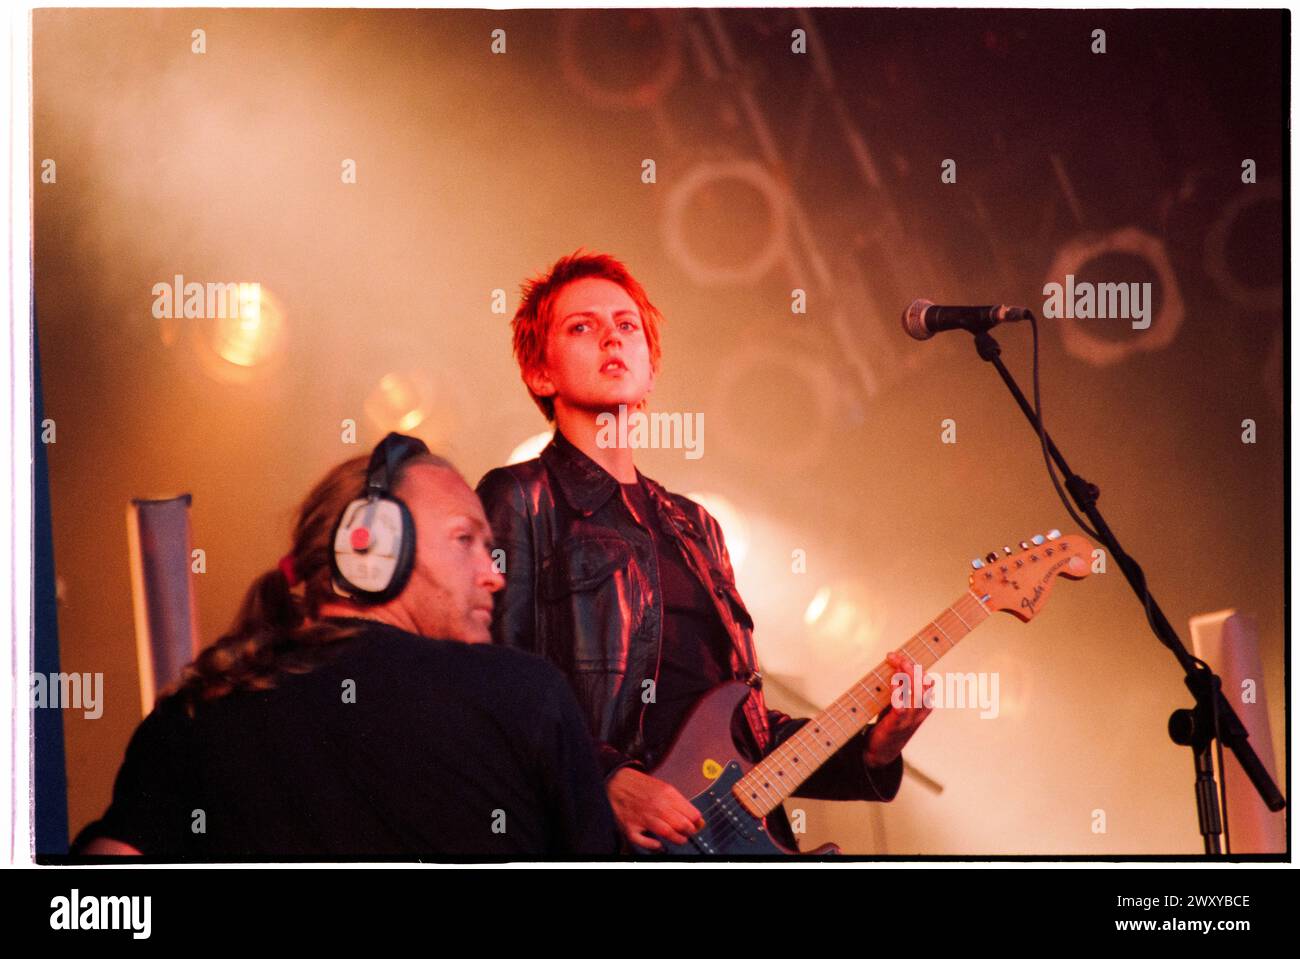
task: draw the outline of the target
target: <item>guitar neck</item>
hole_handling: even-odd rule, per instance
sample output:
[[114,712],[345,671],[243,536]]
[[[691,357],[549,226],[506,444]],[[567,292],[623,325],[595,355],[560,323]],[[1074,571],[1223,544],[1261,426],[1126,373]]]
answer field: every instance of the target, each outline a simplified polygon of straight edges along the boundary
[[[894,689],[891,683],[892,666],[884,660],[820,713],[814,717],[736,783],[732,792],[744,807],[759,818],[769,814],[832,756],[890,704]],[[928,669],[991,614],[982,599],[969,590],[903,645],[902,650],[913,661]]]

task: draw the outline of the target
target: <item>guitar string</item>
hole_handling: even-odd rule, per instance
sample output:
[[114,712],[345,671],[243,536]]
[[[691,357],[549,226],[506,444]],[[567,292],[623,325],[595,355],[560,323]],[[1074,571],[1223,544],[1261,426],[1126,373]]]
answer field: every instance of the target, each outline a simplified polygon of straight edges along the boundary
[[[738,824],[740,816],[748,816],[753,820],[755,831],[766,831],[761,828],[763,817],[758,817],[751,813],[739,799],[734,788],[722,797],[714,795],[711,802],[700,811],[710,835],[716,843],[744,836],[743,827]],[[913,635],[902,647],[914,661],[920,663],[920,657],[909,652],[908,647],[917,643],[917,649],[932,649],[925,641],[926,634],[931,632],[929,626],[935,627],[948,641],[948,648],[938,653],[929,665],[936,663],[948,651],[955,647],[956,643],[975,628],[964,619],[956,608],[959,603],[975,600],[977,609],[985,614],[985,618],[991,614],[979,597],[970,590],[928,624],[927,628]],[[943,628],[938,620],[945,614],[952,615],[960,623],[965,631],[954,641],[948,631]],[[853,687],[828,707],[823,713],[843,732],[844,728],[832,713],[836,707],[845,708],[840,702],[846,695],[856,703],[852,696]],[[688,843],[702,849],[701,841],[696,833],[688,838]],[[831,751],[821,761],[820,765],[846,744],[847,739],[845,743]],[[878,665],[866,675],[874,675],[879,679]],[[793,795],[793,791],[778,801],[777,805]],[[713,817],[720,812],[724,818],[718,820]],[[778,756],[776,760],[778,766],[784,765]],[[771,792],[773,787],[765,786],[764,791]],[[775,751],[764,759],[772,759],[775,755]],[[854,687],[863,685],[861,679]],[[744,780],[738,780],[736,787]],[[778,786],[777,790],[778,796],[781,791]],[[797,746],[792,749],[797,752]]]
[[[974,589],[969,589],[961,597],[927,625],[925,629],[913,635],[901,648],[916,662],[920,664],[920,657],[910,652],[907,647],[917,643],[917,649],[932,649],[925,641],[926,635],[931,632],[928,626],[933,626],[948,642],[948,649],[937,652],[929,665],[933,666],[940,659],[985,619],[991,616],[992,612]],[[729,839],[741,833],[741,817],[748,816],[754,821],[755,828],[760,830],[765,817],[755,816],[739,798],[737,790],[754,770],[750,769],[723,797],[713,796],[710,804],[701,810],[701,816],[715,841]],[[855,687],[862,685],[863,680],[859,680],[853,687],[831,704],[823,713],[843,732],[844,728],[831,711],[838,707],[842,710],[846,708],[841,701],[846,697],[857,706],[857,699],[852,695]],[[964,630],[955,641],[938,621],[944,614],[950,614],[960,622]],[[974,624],[968,623],[957,610],[958,604],[974,600],[976,608],[967,613],[983,612],[983,619],[973,616]],[[782,758],[776,753],[787,744],[783,745],[763,760],[763,762],[775,759],[777,767],[783,765]],[[688,842],[698,848],[703,848],[697,833],[688,838]],[[822,758],[819,766],[846,744],[845,742]],[[798,788],[797,784],[789,794],[782,796],[772,808],[776,808]],[[713,821],[713,815],[720,810],[725,817],[721,822]],[[772,788],[766,783],[763,788],[769,800]],[[867,673],[879,679],[878,666]],[[798,746],[792,742],[793,738],[786,742],[791,744],[791,751],[798,753]],[[935,642],[938,643],[938,637],[934,637]],[[781,795],[779,787],[776,794]],[[868,693],[868,700],[872,699]],[[735,815],[730,815],[733,810]]]
[[[714,795],[713,802],[700,811],[707,828],[711,830],[710,834],[716,842],[723,842],[744,835],[743,827],[737,824],[741,816],[747,816],[753,820],[755,831],[766,831],[761,828],[762,818],[754,816],[739,800],[733,789],[728,791],[727,797],[719,798]],[[928,625],[935,626],[949,641],[948,650],[956,645],[949,635],[939,624],[937,620],[946,613],[950,613],[967,628],[967,633],[972,627],[968,626],[957,611],[950,606],[944,613],[940,613],[938,617]],[[930,647],[924,643],[924,636],[931,631],[928,628],[915,635],[904,644],[904,650],[914,643],[920,642],[918,649],[929,649]],[[844,728],[836,717],[831,714],[831,710],[838,706],[845,708],[837,701],[824,712],[843,733]],[[697,839],[698,834],[690,836],[689,843],[703,849],[701,845],[702,840]],[[719,811],[726,817],[719,821],[713,818],[715,813]],[[867,675],[875,675],[879,680],[878,666]],[[841,746],[829,752],[822,762],[831,755],[845,744],[841,744]],[[933,665],[943,654],[944,650],[929,664]],[[915,661],[920,662],[921,656],[911,656]],[[965,599],[970,598],[970,593],[968,596],[960,598],[957,602],[961,602]],[[782,765],[779,756],[777,760],[778,765]],[[764,787],[770,791],[771,787]],[[735,815],[732,815],[733,810]]]
[[[933,648],[925,642],[926,635],[932,632],[928,627],[933,626],[948,642],[948,647],[935,653],[934,658],[929,665],[932,666],[985,619],[993,615],[982,597],[971,588],[930,622],[925,629],[912,636],[902,647],[916,663],[920,663],[921,658],[907,649],[914,644],[918,651],[922,649],[929,650]],[[755,816],[739,799],[737,791],[754,770],[751,770],[728,791],[727,798],[719,800],[715,795],[713,802],[701,812],[706,825],[714,830],[712,834],[716,839],[727,839],[741,831],[729,818],[714,826],[710,821],[713,810],[721,809],[725,815],[728,811],[722,808],[723,802],[731,801],[737,815],[737,820],[741,816],[748,816],[754,820],[756,828],[760,826],[764,817]],[[843,732],[844,728],[833,713],[834,708],[846,709],[841,701],[846,697],[857,706],[857,701],[853,694],[854,688],[863,684],[862,680],[831,704],[822,714],[828,718]],[[955,640],[940,624],[939,619],[945,614],[953,616],[962,626],[961,634]],[[971,617],[973,622],[968,623],[958,610],[959,603],[968,603],[973,600],[976,608],[966,611]],[[783,756],[778,754],[782,747],[772,752],[764,761],[774,760],[781,773],[785,764]],[[782,795],[783,789],[779,787],[774,791],[780,797],[772,809],[776,808],[798,788],[797,784],[789,793]],[[773,788],[766,783],[762,788],[770,801]],[[841,745],[821,759],[820,766],[845,744]],[[793,736],[788,751],[798,753],[798,744],[793,742]],[[870,671],[869,675],[874,675],[879,679],[878,666]],[[983,618],[977,617],[974,613],[983,613]],[[698,842],[692,837],[692,843],[699,846]],[[814,731],[819,731],[819,727],[814,727]],[[938,643],[938,637],[934,637],[935,642]],[[752,798],[758,798],[756,793]]]
[[[956,641],[951,639],[947,631],[943,630],[937,621],[940,618],[944,615],[951,615],[961,623],[965,630],[958,639],[962,638],[971,631],[974,627],[967,624],[965,619],[958,613],[955,608],[958,604],[974,600],[977,605],[976,608],[984,612],[987,618],[989,614],[977,596],[970,592],[967,592],[943,612],[933,621],[929,625],[936,626],[943,635],[949,639],[949,650],[955,646]],[[787,744],[784,744],[768,756],[764,758],[763,762],[769,762],[776,768],[778,776],[788,771],[792,762],[785,758],[786,754],[793,752],[801,759],[806,759],[810,756],[799,752],[799,743],[794,742],[794,736],[791,740],[787,740]],[[751,778],[748,788],[752,790],[755,788],[761,789],[766,800],[771,800],[774,794],[781,797],[777,801],[777,805],[793,794],[793,790],[785,794],[783,787],[774,787],[770,785],[770,781],[761,786],[757,786],[755,780]],[[931,631],[926,629],[910,638],[903,646],[904,651],[909,653],[913,659],[919,663],[921,659],[920,655],[912,655],[908,648],[914,644],[916,644],[917,649],[932,649],[929,645],[924,642],[925,634]],[[862,686],[861,680],[843,696],[842,696],[833,703],[824,713],[837,725],[841,725],[832,713],[835,708],[845,709],[844,705],[840,701],[847,696],[852,699],[851,694],[855,688]],[[817,750],[813,754],[811,758],[818,760],[818,766],[824,764],[843,744],[839,747],[832,749],[823,756],[816,755],[822,750],[820,742],[816,742]],[[941,658],[948,650],[943,650],[927,665],[931,666]],[[877,679],[881,679],[877,671],[880,667],[878,666],[866,675],[874,675]],[[753,775],[754,770],[750,770],[746,775],[746,779]],[[967,615],[971,615],[974,610],[967,610]],[[868,700],[873,699],[868,692]],[[741,785],[742,781],[737,783],[737,787]],[[785,748],[788,743],[790,748]],[[890,685],[886,681],[885,685]],[[799,788],[796,785],[794,789]],[[955,627],[951,627],[956,631]],[[873,701],[872,705],[876,705]],[[796,736],[800,735],[796,732]]]

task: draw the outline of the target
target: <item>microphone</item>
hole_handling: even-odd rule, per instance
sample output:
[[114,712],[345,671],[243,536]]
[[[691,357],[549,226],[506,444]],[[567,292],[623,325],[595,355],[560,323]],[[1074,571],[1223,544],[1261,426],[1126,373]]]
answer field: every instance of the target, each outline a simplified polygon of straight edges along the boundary
[[905,331],[916,340],[925,340],[942,331],[957,329],[964,329],[973,334],[983,332],[1000,323],[1022,321],[1031,315],[1028,309],[1003,305],[987,306],[938,306],[926,299],[916,299],[902,314],[902,324]]

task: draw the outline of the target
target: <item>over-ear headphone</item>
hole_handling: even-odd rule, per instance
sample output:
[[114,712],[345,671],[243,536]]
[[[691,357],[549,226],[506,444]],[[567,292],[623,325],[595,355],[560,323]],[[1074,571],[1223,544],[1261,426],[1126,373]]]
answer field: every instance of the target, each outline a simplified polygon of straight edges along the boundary
[[411,575],[415,552],[415,532],[412,517],[406,505],[391,493],[392,480],[400,464],[411,457],[429,452],[425,442],[391,431],[373,451],[367,470],[366,497],[352,501],[341,514],[334,528],[331,564],[335,592],[365,606],[382,603],[399,595]]

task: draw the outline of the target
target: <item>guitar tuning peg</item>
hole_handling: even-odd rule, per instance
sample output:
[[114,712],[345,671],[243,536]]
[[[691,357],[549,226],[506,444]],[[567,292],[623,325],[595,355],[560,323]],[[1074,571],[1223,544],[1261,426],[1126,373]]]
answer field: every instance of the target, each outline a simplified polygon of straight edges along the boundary
[[998,556],[996,552],[991,552],[985,556],[985,563],[994,563],[998,561]]
[[985,564],[981,559],[977,558],[971,560],[971,564],[972,568],[977,570],[983,568]]
[[1011,556],[1012,550],[1010,546],[1004,545],[1002,548],[1005,555]]
[[1047,539],[1054,540],[1061,537],[1061,532],[1057,529],[1051,529],[1047,535]]
[[1022,551],[1030,549],[1030,543],[1026,541],[1022,541],[1019,543],[1019,547]]
[[1038,534],[1033,536],[1031,540],[1034,545],[1041,545],[1045,542],[1045,538],[1042,534]]

